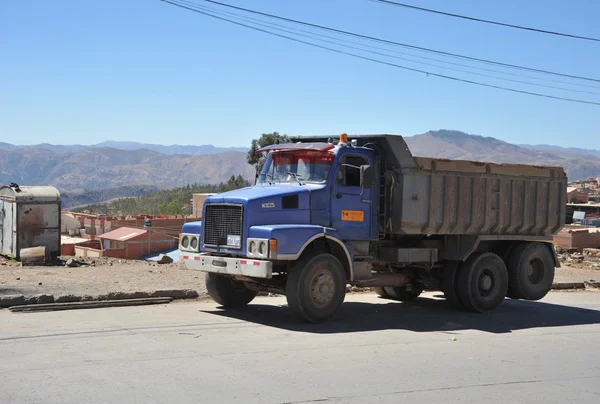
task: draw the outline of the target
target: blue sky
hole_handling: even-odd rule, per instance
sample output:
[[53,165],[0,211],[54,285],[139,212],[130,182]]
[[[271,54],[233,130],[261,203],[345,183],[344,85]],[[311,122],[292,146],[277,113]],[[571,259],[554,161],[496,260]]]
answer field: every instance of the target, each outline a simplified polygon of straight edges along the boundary
[[[295,135],[351,133],[390,133],[408,135],[423,133],[431,129],[455,129],[517,143],[542,143],[600,149],[600,106],[578,104],[509,93],[400,70],[298,44],[213,19],[156,0],[50,1],[4,1],[0,8],[0,141],[15,143],[94,144],[108,139],[170,144],[213,144],[219,146],[245,146],[262,132],[278,131]],[[378,4],[367,0],[227,0],[233,4],[316,23],[406,43],[503,62],[591,77],[600,77],[600,43],[576,40],[481,24]],[[600,2],[589,0],[532,0],[476,1],[410,0],[411,4],[507,22],[600,38],[600,26],[594,17],[600,15]],[[600,101],[600,95],[588,95],[528,87],[535,91]],[[502,83],[507,86],[524,87],[513,83]]]

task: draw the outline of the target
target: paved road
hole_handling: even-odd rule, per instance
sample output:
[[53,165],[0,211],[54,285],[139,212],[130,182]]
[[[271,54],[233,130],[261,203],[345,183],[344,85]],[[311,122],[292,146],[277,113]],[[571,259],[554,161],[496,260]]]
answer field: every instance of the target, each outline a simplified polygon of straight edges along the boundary
[[260,298],[246,310],[224,313],[211,303],[173,303],[168,305],[28,314],[0,311],[0,403],[313,403],[521,403],[599,403],[600,396],[600,292],[553,292],[542,303],[507,301],[494,314],[480,315],[457,312],[446,308],[444,302],[430,295],[410,304],[386,301],[370,295],[349,296],[336,320],[322,325],[302,324],[290,318],[281,298]]

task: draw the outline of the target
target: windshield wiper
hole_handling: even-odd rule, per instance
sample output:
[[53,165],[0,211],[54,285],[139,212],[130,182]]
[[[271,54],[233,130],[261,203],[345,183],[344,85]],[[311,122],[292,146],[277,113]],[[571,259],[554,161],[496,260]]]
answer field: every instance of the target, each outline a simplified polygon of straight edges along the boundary
[[291,172],[287,172],[287,174],[293,176],[295,178],[299,185],[304,185],[301,182],[299,178],[300,176],[295,173]]
[[268,180],[266,181],[271,185],[273,185],[273,183],[271,182],[273,179],[272,175],[268,173],[261,173],[260,176],[266,176],[264,177]]

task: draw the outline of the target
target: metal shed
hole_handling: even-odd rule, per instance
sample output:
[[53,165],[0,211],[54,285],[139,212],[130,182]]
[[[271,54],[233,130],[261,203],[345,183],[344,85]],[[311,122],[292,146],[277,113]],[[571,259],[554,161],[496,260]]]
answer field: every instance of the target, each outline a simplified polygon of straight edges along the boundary
[[20,260],[22,248],[46,246],[46,259],[60,255],[61,244],[60,239],[60,221],[61,205],[60,194],[56,188],[48,186],[26,186],[20,187],[16,184],[0,187],[0,254]]

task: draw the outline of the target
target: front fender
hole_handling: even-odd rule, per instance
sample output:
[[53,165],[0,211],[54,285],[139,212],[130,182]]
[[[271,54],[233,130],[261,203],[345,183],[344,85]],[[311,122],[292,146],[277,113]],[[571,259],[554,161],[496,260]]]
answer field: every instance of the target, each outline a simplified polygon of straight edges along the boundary
[[184,223],[183,227],[182,228],[182,233],[200,235],[202,235],[202,221],[195,221],[197,222],[192,222]]
[[253,238],[276,239],[278,247],[277,254],[277,260],[297,260],[307,247],[314,241],[320,238],[325,238],[330,242],[336,244],[343,251],[347,261],[350,279],[353,279],[353,249],[351,245],[344,243],[335,229],[312,225],[263,225],[261,226],[252,226],[249,230],[249,237]]
[[297,259],[308,245],[316,239],[325,236],[325,230],[323,226],[309,225],[261,225],[249,227],[249,238],[277,239],[277,260],[293,260]]

